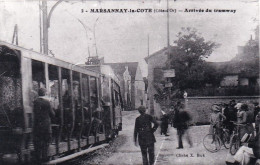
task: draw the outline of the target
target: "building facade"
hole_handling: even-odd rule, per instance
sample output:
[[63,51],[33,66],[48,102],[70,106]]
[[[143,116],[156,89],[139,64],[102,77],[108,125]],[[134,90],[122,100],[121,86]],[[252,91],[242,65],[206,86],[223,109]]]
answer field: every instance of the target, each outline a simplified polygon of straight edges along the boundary
[[165,67],[167,59],[167,48],[163,48],[165,49],[160,50],[149,56],[145,58],[145,60],[148,65],[148,75],[147,79],[148,83],[147,95],[148,103],[148,110],[150,114],[156,116],[160,116],[161,114],[161,108],[157,102],[156,101],[154,97],[158,92],[156,88],[156,84],[157,80],[155,79],[158,79],[160,75],[155,73],[159,70],[162,70],[163,67]]
[[131,110],[136,109],[141,105],[145,106],[145,85],[143,79],[142,73],[140,68],[138,62],[127,62],[125,63],[105,63],[105,65],[110,65],[113,69],[117,75],[121,76],[121,84],[123,88],[122,91],[124,91],[124,99],[127,104],[126,110]]

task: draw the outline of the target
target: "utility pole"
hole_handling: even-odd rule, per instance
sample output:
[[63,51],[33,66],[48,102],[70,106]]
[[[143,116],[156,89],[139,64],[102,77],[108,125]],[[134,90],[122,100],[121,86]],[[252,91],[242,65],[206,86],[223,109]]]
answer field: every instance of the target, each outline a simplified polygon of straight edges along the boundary
[[[170,34],[169,34],[169,11],[168,10],[169,10],[169,0],[167,0],[167,47],[168,47],[168,49],[170,48]],[[169,50],[168,51],[169,51]]]
[[[167,58],[169,62],[170,59],[170,37],[169,22],[169,0],[167,0]],[[171,91],[171,87],[168,87],[168,95],[167,99],[168,113],[170,110],[170,99]],[[167,77],[167,83],[171,83],[170,80],[171,79]],[[168,63],[167,69],[170,69],[170,63]]]
[[98,17],[95,22],[94,25],[93,31],[94,35],[95,48],[96,52],[96,56],[98,57],[97,45],[96,40],[96,33],[95,32],[96,24],[99,19],[99,17]]
[[13,36],[12,40],[12,44],[14,44],[14,40],[16,39],[16,45],[18,45],[18,28],[17,23],[14,28]]
[[65,0],[58,0],[50,10],[49,14],[48,12],[47,5],[47,0],[41,0],[40,11],[40,28],[41,32],[40,35],[42,35],[41,42],[39,43],[43,43],[41,45],[41,49],[39,50],[42,50],[44,54],[48,55],[48,29],[50,26],[50,21],[52,14],[54,10],[57,6],[59,4]]
[[40,53],[42,53],[42,49],[43,47],[42,44],[43,46],[42,41],[42,10],[41,3],[39,0],[39,21],[40,35]]
[[150,53],[149,52],[149,33],[148,36],[148,58]]
[[42,49],[44,54],[48,55],[48,15],[47,6],[47,2],[46,0],[42,0],[42,4],[41,8],[42,14]]

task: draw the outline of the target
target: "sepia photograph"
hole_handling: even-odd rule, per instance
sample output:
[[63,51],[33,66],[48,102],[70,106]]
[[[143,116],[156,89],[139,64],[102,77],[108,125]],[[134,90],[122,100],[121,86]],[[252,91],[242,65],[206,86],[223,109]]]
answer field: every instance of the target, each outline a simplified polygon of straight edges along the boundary
[[259,6],[260,0],[0,0],[0,165],[205,165],[260,165],[260,104]]

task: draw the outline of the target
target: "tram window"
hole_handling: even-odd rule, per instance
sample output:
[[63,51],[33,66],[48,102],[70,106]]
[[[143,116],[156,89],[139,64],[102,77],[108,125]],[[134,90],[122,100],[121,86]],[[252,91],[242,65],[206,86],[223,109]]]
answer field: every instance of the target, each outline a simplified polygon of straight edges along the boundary
[[[21,116],[22,116],[21,111],[22,113],[22,94],[20,68],[20,60],[16,54],[13,50],[3,46],[1,46],[0,49],[0,103],[0,126],[2,127],[19,126],[18,120],[20,119],[15,116],[14,115]],[[12,116],[13,117],[14,120],[12,120]],[[21,127],[21,122],[20,125]]]
[[67,69],[62,68],[61,73],[62,83],[62,94],[63,106],[63,110],[64,124],[62,134],[62,141],[66,140],[67,139],[69,135],[71,130],[71,126],[73,122],[73,118],[71,106],[71,86],[70,75],[70,71]]
[[71,106],[71,96],[72,98],[71,89],[70,73],[71,72],[67,69],[62,68],[62,93],[63,105],[64,109],[70,109],[70,111],[72,107]]
[[87,107],[89,103],[89,94],[88,96],[89,92],[88,81],[88,76],[83,74],[82,77],[82,89],[83,99],[82,97],[83,101],[83,106]]
[[83,74],[82,77],[82,91],[83,99],[82,97],[83,105],[84,121],[85,126],[84,127],[85,129],[83,131],[83,136],[88,136],[90,132],[91,120],[91,110],[89,108],[90,103],[89,102],[89,80],[87,75]]
[[57,110],[59,106],[59,90],[58,73],[58,67],[53,65],[48,65],[49,79],[50,98],[51,104],[54,109]]
[[82,115],[81,102],[80,83],[80,74],[77,72],[73,71],[73,99],[75,110],[75,126],[74,135],[78,134],[80,130],[80,125],[76,123],[81,123],[82,121]]
[[109,87],[109,78],[105,77],[103,77],[102,84],[102,94],[103,92],[102,100],[105,102],[110,102],[111,93],[110,95],[109,90],[110,92]]
[[95,77],[90,77],[90,94],[91,100],[90,104],[93,111],[95,111],[98,107],[98,102],[97,98],[98,100],[97,93],[98,95],[96,79]]
[[80,82],[79,73],[77,72],[73,72],[73,99],[75,107],[75,109],[77,109],[81,106],[80,89]]
[[85,120],[90,120],[91,114],[89,108],[89,93],[88,80],[88,76],[83,74],[82,77],[82,91],[83,99],[82,97],[83,105],[84,112],[85,118]]
[[62,68],[62,93],[63,105],[64,109],[69,109],[71,108],[70,104],[71,106],[71,99],[70,101],[71,96],[70,85],[71,84],[70,81],[70,74],[68,69],[66,69]]
[[32,86],[33,94],[33,100],[31,101],[34,101],[38,96],[38,90],[41,88],[46,88],[45,76],[44,67],[45,69],[44,63],[39,61],[33,60],[32,61],[32,79],[33,83],[32,81],[33,88]]
[[115,99],[115,106],[118,106],[119,104],[119,95],[117,91],[114,91]]

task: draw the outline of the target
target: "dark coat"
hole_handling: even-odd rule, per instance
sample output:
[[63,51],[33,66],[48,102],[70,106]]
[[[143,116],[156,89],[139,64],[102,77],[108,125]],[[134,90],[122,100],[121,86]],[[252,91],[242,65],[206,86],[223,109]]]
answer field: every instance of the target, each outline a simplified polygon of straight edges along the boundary
[[225,107],[224,114],[226,118],[226,120],[224,121],[228,122],[233,121],[237,121],[237,112],[236,108],[232,107],[234,106],[228,106],[230,107],[226,108]]
[[37,98],[34,102],[34,132],[35,134],[39,134],[52,133],[51,126],[51,117],[54,117],[55,113],[54,113],[53,109],[52,109],[49,101],[43,98]]
[[254,119],[255,119],[258,113],[259,111],[260,113],[260,107],[258,106],[257,105],[254,109]]
[[259,133],[260,121],[260,112],[259,112],[255,119],[255,125],[256,133]]
[[186,111],[176,111],[175,114],[174,118],[174,122],[175,128],[180,129],[188,129],[188,124],[190,120],[191,122],[191,117],[189,113]]
[[[135,123],[134,136],[134,140],[136,143],[138,137],[139,146],[140,145],[147,145],[156,142],[155,137],[153,133],[155,132],[158,127],[158,124],[154,118],[150,115],[146,114],[143,114],[138,117],[137,116]],[[154,126],[152,128],[152,124],[153,122]]]
[[256,136],[253,148],[253,152],[256,158],[260,159],[260,135],[259,132]]
[[164,114],[161,119],[161,133],[162,133],[166,134],[167,132],[168,126],[168,122],[169,118],[168,115]]

